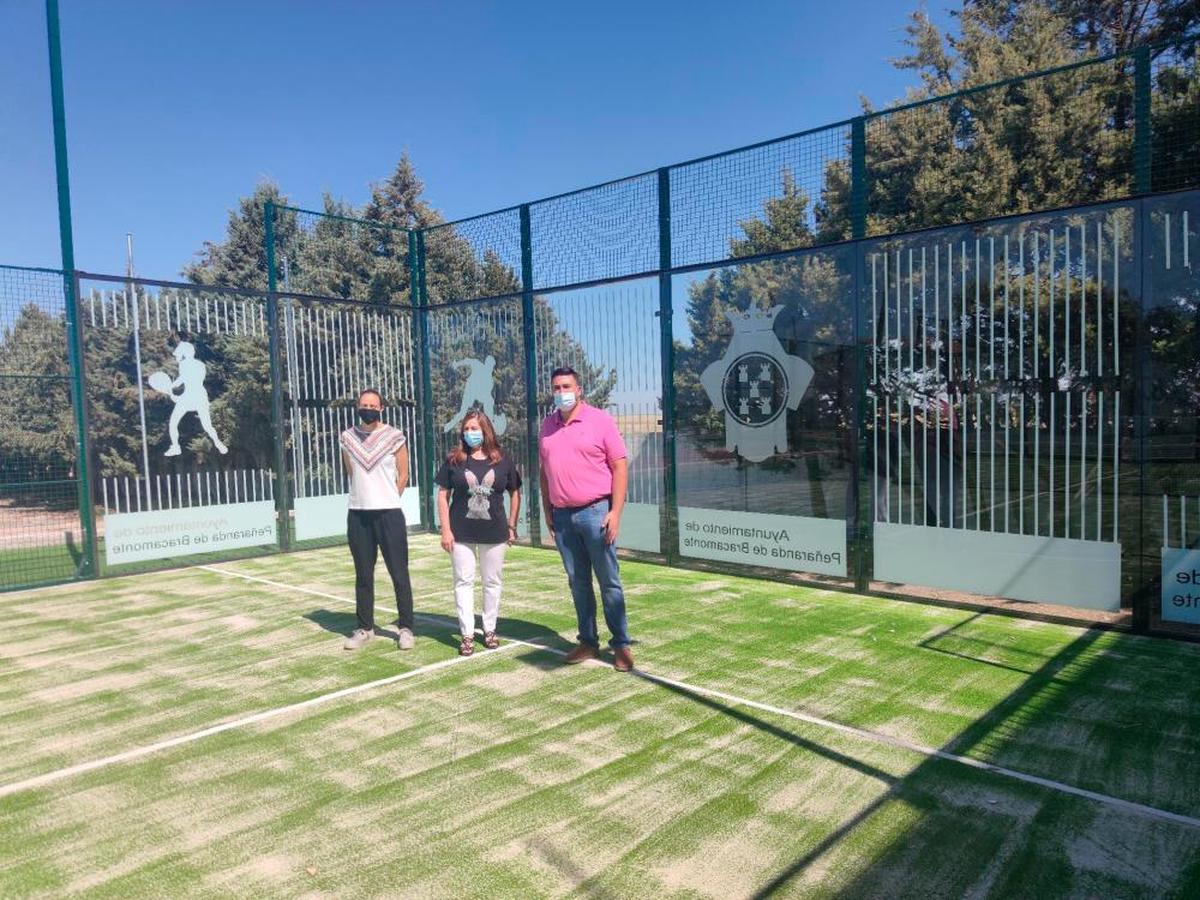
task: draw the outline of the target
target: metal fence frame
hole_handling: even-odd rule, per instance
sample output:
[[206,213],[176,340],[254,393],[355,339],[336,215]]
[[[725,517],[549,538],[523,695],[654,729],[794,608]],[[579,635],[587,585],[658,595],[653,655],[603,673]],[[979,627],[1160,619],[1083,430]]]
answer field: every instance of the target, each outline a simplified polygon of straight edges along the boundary
[[[867,324],[862,301],[866,243],[881,237],[905,237],[962,222],[936,222],[916,231],[874,235],[870,229],[869,125],[887,117],[1036,80],[1118,62],[1133,65],[1133,178],[1124,198],[1145,220],[1147,199],[1165,195],[1153,192],[1151,89],[1154,53],[1160,46],[1133,50],[860,115],[833,124],[664,167],[485,214],[417,230],[392,229],[405,253],[410,295],[400,304],[412,310],[422,420],[417,465],[422,486],[430,485],[437,465],[433,424],[429,316],[433,309],[488,299],[479,292],[431,297],[431,281],[437,277],[436,240],[461,240],[478,264],[493,259],[510,271],[516,286],[522,309],[527,445],[535,448],[539,406],[536,361],[535,297],[560,291],[658,277],[663,444],[661,560],[670,565],[699,565],[678,555],[674,314],[672,276],[727,265],[785,258],[815,247],[850,247],[855,259],[855,397],[853,514],[847,516],[847,537],[854,590],[871,591],[871,517],[868,492],[861,489],[869,475],[866,418]],[[805,245],[756,254],[676,259],[673,214],[672,177],[685,169],[759,151],[768,152],[831,133],[846,141],[846,172],[849,182],[849,230],[844,236],[819,236]],[[66,332],[77,437],[81,528],[85,541],[84,559],[76,578],[94,577],[98,572],[86,407],[81,401],[86,365],[76,312],[81,277],[124,282],[129,279],[75,271],[70,250],[69,195],[65,191],[65,145],[60,159],[60,209],[64,238],[64,270],[50,270],[62,276],[66,301]],[[338,219],[362,228],[391,228],[381,223],[266,203],[264,211],[271,402],[279,550],[290,549],[290,496],[284,429],[279,303],[284,297],[304,297],[279,288],[275,226],[279,210]],[[545,209],[602,194],[608,206],[601,219],[560,240],[539,241],[536,224]],[[653,211],[652,233],[658,252],[642,238],[632,256],[619,247],[607,257],[596,257],[588,239],[588,227],[609,235],[631,208]],[[532,453],[526,480],[531,544],[543,546],[536,455]],[[1149,608],[1155,581],[1141,573],[1133,605],[1133,630],[1151,631]],[[567,249],[586,254],[566,276],[539,276],[538,259]],[[1020,209],[983,220],[992,224],[1036,213],[1068,212],[1093,207],[1089,202],[1052,209]],[[1146,387],[1144,378],[1134,392],[1134,415],[1144,444]],[[55,83],[56,135],[65,144],[60,80]],[[421,498],[424,527],[433,528],[432,493],[425,489]],[[1139,325],[1138,353],[1146,353],[1144,325]],[[304,299],[345,303],[354,299],[310,296]],[[490,241],[489,228],[503,229],[500,241]],[[1195,46],[1196,37],[1169,46]],[[1200,185],[1199,164],[1194,179],[1187,187]],[[56,35],[51,33],[52,72]],[[745,572],[746,568],[703,565]],[[145,284],[177,285],[140,279]],[[1145,453],[1140,455],[1145,482]]]

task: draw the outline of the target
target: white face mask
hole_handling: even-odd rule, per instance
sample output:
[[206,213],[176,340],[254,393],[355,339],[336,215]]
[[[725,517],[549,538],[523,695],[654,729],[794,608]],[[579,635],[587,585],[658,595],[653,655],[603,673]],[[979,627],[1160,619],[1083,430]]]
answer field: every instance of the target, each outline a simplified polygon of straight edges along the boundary
[[575,392],[571,391],[563,391],[554,394],[554,404],[556,408],[561,411],[567,411],[573,408],[577,401]]

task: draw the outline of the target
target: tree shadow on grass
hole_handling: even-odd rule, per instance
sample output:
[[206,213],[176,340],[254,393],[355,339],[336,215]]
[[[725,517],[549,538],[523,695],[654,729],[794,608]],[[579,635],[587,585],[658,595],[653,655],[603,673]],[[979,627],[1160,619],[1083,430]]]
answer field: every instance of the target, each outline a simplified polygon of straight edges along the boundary
[[[757,899],[795,892],[797,878],[897,799],[920,812],[920,817],[899,841],[889,846],[853,877],[851,883],[836,891],[835,897],[853,898],[864,896],[921,896],[926,887],[936,894],[942,885],[903,881],[904,872],[917,877],[921,870],[912,868],[912,847],[931,853],[935,847],[953,856],[953,848],[944,846],[948,833],[968,842],[983,836],[960,819],[949,822],[950,832],[944,816],[938,816],[944,807],[943,799],[927,787],[929,779],[938,779],[936,768],[959,765],[936,757],[927,759],[901,777],[796,733],[746,709],[636,671],[634,675],[691,702],[759,730],[787,744],[815,754],[879,782],[885,789],[868,804],[796,859],[772,875],[751,895]],[[979,747],[1048,690],[1069,670],[1080,665],[1089,648],[1104,632],[1088,630],[1030,675],[1020,686],[941,748],[945,752],[964,755]],[[995,874],[1002,892],[1015,888],[1011,880],[1021,869],[1019,863]],[[964,886],[969,889],[973,879],[984,873],[962,872]],[[1038,834],[1017,835],[1022,846],[1038,839]],[[1196,876],[1193,872],[1182,877],[1189,885]],[[594,880],[579,886],[582,891],[595,886]],[[1062,873],[1069,881],[1071,872]]]
[[[1085,652],[1103,633],[1097,630],[1088,630],[1027,678],[1016,690],[943,746],[945,752],[967,755],[1053,684],[1063,671],[1076,663]],[[912,792],[920,793],[918,786],[936,767],[947,765],[941,760],[930,757],[902,778],[891,783],[887,791],[778,873],[753,895],[756,899],[774,896],[795,889],[792,881],[900,795],[910,802]],[[888,847],[847,885],[838,891],[835,896],[849,898],[885,894],[892,890],[894,896],[919,895],[924,887],[936,892],[936,886],[896,882],[897,874],[905,870],[911,848],[932,846],[938,826],[927,818],[932,809],[927,809],[921,820],[905,833],[904,840]],[[921,834],[927,820],[931,835]]]

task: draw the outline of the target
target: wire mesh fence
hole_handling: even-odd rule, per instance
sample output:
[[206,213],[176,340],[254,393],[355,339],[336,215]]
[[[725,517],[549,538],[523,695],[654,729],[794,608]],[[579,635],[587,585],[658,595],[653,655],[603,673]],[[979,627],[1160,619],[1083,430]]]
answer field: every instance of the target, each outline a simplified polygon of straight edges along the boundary
[[461,300],[500,296],[521,290],[521,260],[522,246],[519,210],[511,209],[456,222],[431,227],[423,231],[423,264],[425,273],[428,302],[432,305]]
[[850,194],[850,130],[847,123],[669,168],[672,265],[690,266],[851,238]]
[[352,298],[378,304],[411,304],[411,273],[408,230],[384,223],[350,216],[349,211],[334,204],[323,213],[283,206],[274,207],[273,244],[276,284],[282,291],[336,298]]
[[1122,57],[1029,77],[879,113],[866,121],[867,234],[882,235],[997,216],[1097,202],[1136,193],[1134,59]]
[[[364,386],[383,393],[386,419],[409,435],[409,524],[433,526],[433,474],[470,409],[486,411],[528,479],[520,535],[542,545],[535,429],[549,408],[548,373],[564,363],[581,373],[585,394],[610,412],[627,438],[630,518],[623,545],[674,562],[778,571],[850,586],[1036,602],[1089,620],[1174,631],[1200,626],[1200,612],[1157,602],[1159,552],[1192,553],[1187,506],[1200,490],[1196,256],[1200,176],[1195,42],[1074,65],[861,116],[854,120],[413,233],[331,203],[322,213],[268,205],[261,285],[218,287],[0,268],[0,546],[0,587],[69,577],[87,568],[86,522],[96,509],[106,573],[340,539],[347,486],[337,443]],[[76,446],[73,428],[43,410],[72,408],[71,316],[85,357],[88,448]]]
[[78,499],[79,477],[66,318],[66,288],[62,272],[0,266],[0,586],[10,588],[71,577],[80,571],[84,548]]
[[649,173],[529,204],[533,289],[543,289],[617,278],[650,272],[659,266],[657,176]]
[[1153,57],[1151,80],[1151,110],[1149,128],[1153,143],[1151,158],[1151,186],[1154,191],[1170,191],[1195,186],[1197,182],[1196,146],[1200,146],[1200,39],[1194,38],[1159,50]]

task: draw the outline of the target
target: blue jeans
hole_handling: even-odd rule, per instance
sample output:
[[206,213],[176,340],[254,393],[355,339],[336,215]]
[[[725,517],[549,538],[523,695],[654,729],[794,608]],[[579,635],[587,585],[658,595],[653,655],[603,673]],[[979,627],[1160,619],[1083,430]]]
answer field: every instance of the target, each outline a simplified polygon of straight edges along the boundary
[[604,499],[584,508],[553,508],[553,523],[556,541],[568,578],[577,616],[579,642],[595,647],[600,646],[596,618],[596,601],[592,578],[593,570],[600,586],[605,621],[612,636],[609,643],[612,648],[627,647],[630,643],[627,631],[625,601],[620,578],[615,544],[608,544],[601,526],[605,515],[610,511],[610,501]]

